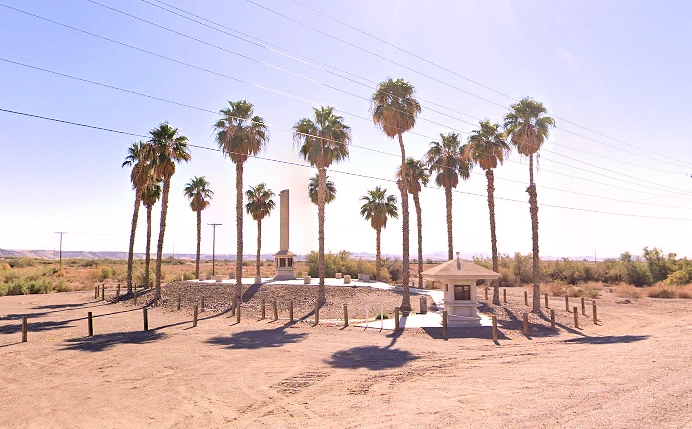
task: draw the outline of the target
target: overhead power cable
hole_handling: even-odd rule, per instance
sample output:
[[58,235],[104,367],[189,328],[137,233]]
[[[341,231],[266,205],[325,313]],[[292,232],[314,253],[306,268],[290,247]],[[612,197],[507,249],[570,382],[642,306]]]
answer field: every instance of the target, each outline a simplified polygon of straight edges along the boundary
[[[0,111],[23,116],[66,124],[109,132],[140,137],[148,138],[148,136],[102,127],[64,120],[1,108]],[[575,207],[571,207],[552,204],[542,203],[540,207],[550,207],[571,210],[604,214],[631,217],[645,218],[667,220],[692,221],[692,218],[677,218],[653,216],[625,213],[606,212]],[[313,167],[309,165],[289,161],[231,152],[230,154],[246,155],[251,158],[312,169]],[[396,183],[393,179],[382,178],[369,175],[331,169],[329,173],[334,173],[363,178]],[[212,151],[229,153],[217,148],[213,148],[191,144],[187,145],[191,147]],[[495,196],[496,200],[506,201],[527,204],[527,201]],[[456,190],[452,190],[456,193],[481,197],[485,198],[486,195]],[[444,188],[436,187],[427,187],[431,189],[444,190]]]

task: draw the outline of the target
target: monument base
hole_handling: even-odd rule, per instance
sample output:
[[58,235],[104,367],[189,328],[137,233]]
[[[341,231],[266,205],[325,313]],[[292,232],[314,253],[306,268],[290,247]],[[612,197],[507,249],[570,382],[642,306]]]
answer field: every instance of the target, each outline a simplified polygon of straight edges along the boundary
[[275,275],[274,280],[292,280],[296,279],[294,269],[293,267],[278,267],[277,266]]

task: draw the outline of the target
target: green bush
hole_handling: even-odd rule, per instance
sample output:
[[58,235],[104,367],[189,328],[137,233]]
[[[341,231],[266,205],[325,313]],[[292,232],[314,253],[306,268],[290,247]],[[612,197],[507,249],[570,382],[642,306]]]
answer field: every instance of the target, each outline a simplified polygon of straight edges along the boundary
[[105,280],[109,279],[114,276],[114,270],[109,266],[105,266],[101,268],[101,270],[99,278],[101,280]]
[[[375,261],[351,258],[349,251],[341,251],[337,253],[325,253],[325,277],[334,277],[337,272],[357,278],[359,273],[367,274],[373,279],[375,278],[376,268]],[[381,261],[381,280],[384,282],[396,282],[401,280],[402,266],[402,262],[397,259],[383,258]],[[307,256],[306,260],[308,267],[308,275],[314,278],[319,276],[318,253],[313,251]]]
[[30,258],[26,257],[21,257],[17,258],[10,258],[7,263],[8,263],[11,268],[24,268],[34,266],[34,260]]

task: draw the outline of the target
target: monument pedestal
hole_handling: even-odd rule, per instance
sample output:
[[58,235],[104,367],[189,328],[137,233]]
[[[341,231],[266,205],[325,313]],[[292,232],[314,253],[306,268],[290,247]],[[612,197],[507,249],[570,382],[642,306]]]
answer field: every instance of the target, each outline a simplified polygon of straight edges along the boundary
[[280,251],[274,254],[275,260],[275,280],[291,280],[295,279],[294,268],[294,258],[296,255],[288,250],[289,246],[289,190],[284,190],[279,193],[280,201]]

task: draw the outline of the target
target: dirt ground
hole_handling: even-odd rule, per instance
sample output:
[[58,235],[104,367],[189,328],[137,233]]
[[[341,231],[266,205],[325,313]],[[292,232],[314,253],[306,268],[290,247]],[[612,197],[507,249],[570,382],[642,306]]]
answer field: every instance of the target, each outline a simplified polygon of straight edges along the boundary
[[[357,428],[543,427],[692,428],[692,299],[623,299],[604,289],[598,301],[599,325],[590,324],[591,306],[580,319],[581,329],[574,329],[572,313],[564,312],[564,298],[551,298],[550,307],[556,309],[559,331],[546,334],[542,318],[532,318],[532,336],[527,338],[520,333],[523,288],[508,289],[508,306],[484,308],[500,315],[500,345],[492,343],[489,328],[450,329],[449,339],[443,338],[439,329],[411,330],[395,334],[375,329],[343,328],[329,321],[315,328],[309,323],[261,320],[248,309],[239,325],[223,311],[201,313],[198,327],[192,328],[188,308],[178,312],[165,307],[149,309],[149,332],[142,332],[142,310],[129,304],[93,300],[93,291],[0,297],[0,385],[0,427],[25,428],[186,428],[193,427],[304,428]],[[21,343],[21,315],[29,315],[28,343]],[[94,337],[87,337],[87,314],[93,311]]]

